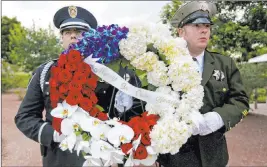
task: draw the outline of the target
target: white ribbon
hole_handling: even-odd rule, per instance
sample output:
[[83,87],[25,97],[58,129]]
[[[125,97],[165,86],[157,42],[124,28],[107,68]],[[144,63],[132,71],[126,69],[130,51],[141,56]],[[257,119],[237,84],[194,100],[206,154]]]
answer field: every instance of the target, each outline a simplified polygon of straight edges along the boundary
[[109,68],[104,65],[97,63],[98,58],[92,58],[92,55],[87,57],[84,61],[86,63],[90,65],[94,73],[106,82],[110,84],[118,89],[123,92],[131,96],[139,99],[148,103],[152,103],[153,104],[169,106],[178,107],[179,103],[179,99],[174,99],[168,95],[163,94],[158,92],[155,92],[136,87],[130,84],[121,77],[115,72]]

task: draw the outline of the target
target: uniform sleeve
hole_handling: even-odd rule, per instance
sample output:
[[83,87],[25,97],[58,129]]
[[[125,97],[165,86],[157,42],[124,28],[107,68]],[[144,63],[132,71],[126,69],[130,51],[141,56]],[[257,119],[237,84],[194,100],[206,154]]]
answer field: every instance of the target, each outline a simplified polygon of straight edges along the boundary
[[233,127],[238,123],[239,123],[242,118],[247,115],[247,114],[249,107],[249,101],[243,85],[240,73],[233,60],[231,58],[230,61],[230,65],[228,78],[229,90],[228,96],[226,101],[224,105],[221,107],[214,108],[214,111],[218,113],[221,116],[225,126],[225,132],[229,130]]
[[42,117],[42,113],[44,109],[44,100],[42,92],[40,86],[40,79],[41,67],[39,67],[36,71],[36,72],[32,77],[29,83],[26,94],[19,108],[18,112],[15,117],[15,123],[17,127],[24,135],[33,140],[40,143],[41,144],[48,147],[51,146],[53,139],[53,134],[54,130],[50,123],[43,121]]

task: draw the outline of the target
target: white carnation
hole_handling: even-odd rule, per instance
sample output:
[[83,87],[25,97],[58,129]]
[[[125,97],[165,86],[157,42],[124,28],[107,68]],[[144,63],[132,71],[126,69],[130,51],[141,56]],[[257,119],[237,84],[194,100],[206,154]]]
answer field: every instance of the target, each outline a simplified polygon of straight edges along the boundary
[[167,117],[169,118],[160,119],[157,123],[153,128],[150,134],[151,139],[151,143],[153,147],[159,153],[163,154],[170,153],[173,155],[177,153],[182,145],[185,144],[188,139],[191,135],[191,131],[187,125],[184,121],[179,122],[175,117]]
[[138,69],[147,71],[149,71],[147,72],[152,71],[154,65],[158,62],[158,58],[156,54],[152,52],[147,52],[142,55],[133,59],[133,61],[131,61],[131,64]]

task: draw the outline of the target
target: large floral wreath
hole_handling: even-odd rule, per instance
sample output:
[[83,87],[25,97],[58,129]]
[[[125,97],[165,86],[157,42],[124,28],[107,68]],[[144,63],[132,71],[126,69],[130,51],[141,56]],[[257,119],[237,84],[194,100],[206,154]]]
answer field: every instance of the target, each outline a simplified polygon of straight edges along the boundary
[[[181,38],[174,38],[166,25],[150,23],[144,23],[140,24],[132,24],[128,28],[115,25],[98,27],[95,31],[91,28],[89,32],[85,32],[79,42],[63,52],[60,56],[57,65],[52,67],[51,71],[50,88],[51,104],[53,108],[51,114],[53,117],[53,128],[66,138],[60,143],[60,148],[64,151],[68,149],[70,151],[76,150],[78,155],[81,151],[86,160],[83,166],[110,166],[115,163],[125,163],[125,166],[131,166],[141,164],[148,166],[152,165],[156,160],[158,155],[168,153],[174,154],[178,152],[180,148],[192,134],[193,125],[189,113],[196,112],[203,106],[202,100],[204,95],[201,84],[201,77],[197,70],[197,66],[190,56],[186,46],[186,42]],[[106,68],[111,64],[121,59],[127,60],[128,65],[139,71],[139,76],[142,82],[156,87],[154,93],[164,94],[175,100],[178,105],[168,105],[161,103],[153,103],[148,100],[145,107],[146,111],[139,116],[135,116],[127,122],[121,121],[115,118],[111,119],[101,106],[97,104],[98,100],[95,94],[95,89],[97,85],[98,75],[97,71],[86,59],[100,64]],[[101,79],[105,80],[105,76]]]

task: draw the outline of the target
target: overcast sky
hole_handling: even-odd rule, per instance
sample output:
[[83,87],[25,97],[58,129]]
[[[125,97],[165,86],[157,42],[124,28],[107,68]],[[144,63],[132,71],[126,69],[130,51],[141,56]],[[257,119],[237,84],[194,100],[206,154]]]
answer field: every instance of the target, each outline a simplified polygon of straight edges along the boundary
[[132,20],[149,20],[155,22],[161,21],[159,15],[162,8],[165,4],[169,3],[169,1],[2,1],[2,16],[17,17],[17,20],[21,22],[23,26],[28,27],[32,27],[34,21],[37,27],[47,28],[50,23],[56,32],[58,30],[54,26],[53,21],[53,17],[56,11],[61,8],[68,5],[75,5],[83,7],[87,9],[97,18],[99,25],[119,24],[123,24],[128,23]]

